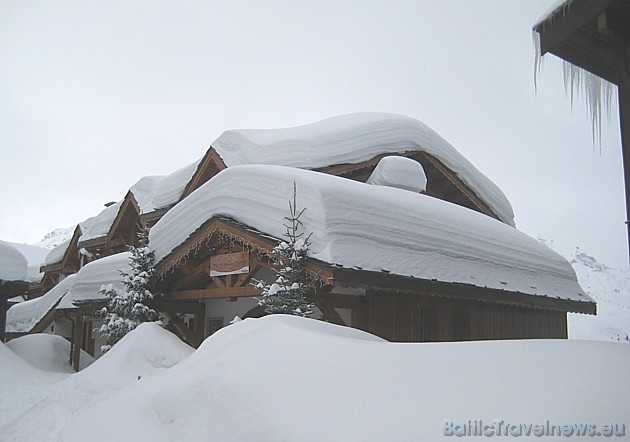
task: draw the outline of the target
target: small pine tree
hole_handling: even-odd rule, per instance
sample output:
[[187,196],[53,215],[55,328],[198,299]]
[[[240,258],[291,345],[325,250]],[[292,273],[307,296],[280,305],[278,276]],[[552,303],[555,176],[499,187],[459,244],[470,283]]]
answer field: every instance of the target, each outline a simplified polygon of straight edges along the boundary
[[262,291],[262,297],[258,299],[260,305],[264,307],[267,314],[286,314],[307,317],[312,315],[315,305],[312,301],[315,290],[314,279],[307,271],[304,265],[310,245],[311,234],[304,236],[303,225],[300,218],[306,209],[305,208],[298,212],[296,201],[296,187],[294,182],[293,201],[289,201],[290,216],[285,217],[286,222],[284,226],[287,231],[282,235],[287,239],[276,246],[273,251],[274,259],[276,263],[273,267],[276,272],[276,281],[272,284],[268,284],[263,281],[254,280],[252,284]]
[[140,247],[130,247],[131,257],[130,270],[121,272],[122,280],[124,286],[121,290],[116,288],[111,284],[102,287],[99,293],[109,298],[108,305],[102,309],[105,319],[99,331],[108,343],[101,347],[102,351],[107,351],[128,333],[142,323],[157,321],[160,316],[156,310],[149,306],[150,302],[157,296],[155,292],[155,284],[154,253],[146,245],[147,232],[144,230],[139,233]]

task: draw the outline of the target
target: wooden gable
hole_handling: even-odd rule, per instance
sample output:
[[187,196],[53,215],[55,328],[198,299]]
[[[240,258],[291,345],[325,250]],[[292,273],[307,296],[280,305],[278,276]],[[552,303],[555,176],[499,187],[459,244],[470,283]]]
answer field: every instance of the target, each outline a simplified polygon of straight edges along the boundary
[[199,164],[195,172],[186,186],[183,193],[180,198],[180,201],[185,198],[202,185],[226,167],[222,160],[214,149],[215,148],[210,147]]
[[[467,186],[448,168],[440,161],[426,152],[416,151],[408,151],[397,154],[417,161],[423,166],[427,179],[427,188],[425,194],[443,200],[483,213],[494,218],[499,219],[496,213]],[[392,154],[383,154],[366,161],[355,164],[344,164],[329,166],[317,170],[322,172],[363,182],[368,179],[381,159]]]
[[67,276],[78,272],[80,265],[80,259],[78,247],[78,243],[81,232],[79,225],[77,225],[70,240],[68,247],[65,252],[63,257],[60,262],[41,267],[40,271],[44,273],[44,277],[42,279],[42,287],[41,294],[44,294],[60,282],[60,276],[62,275]]

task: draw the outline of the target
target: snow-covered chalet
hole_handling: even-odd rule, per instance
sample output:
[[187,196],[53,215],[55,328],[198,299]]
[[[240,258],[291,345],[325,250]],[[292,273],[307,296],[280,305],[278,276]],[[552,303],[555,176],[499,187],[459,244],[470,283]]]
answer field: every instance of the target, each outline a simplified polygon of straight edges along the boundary
[[100,339],[94,331],[100,320],[97,312],[106,302],[98,292],[104,284],[121,285],[119,272],[129,267],[128,247],[135,245],[139,226],[150,227],[149,246],[156,254],[156,269],[166,295],[157,306],[170,317],[170,327],[193,346],[238,316],[243,318],[263,315],[252,280],[274,281],[270,253],[281,239],[295,185],[305,233],[312,234],[307,266],[317,282],[317,311],[329,321],[365,330],[392,341],[438,341],[567,337],[567,312],[595,314],[596,306],[580,287],[570,264],[550,249],[515,228],[512,209],[502,191],[435,132],[417,120],[393,114],[365,113],[335,117],[305,126],[270,130],[228,130],[213,142],[202,159],[167,176],[146,176],[133,185],[125,197],[77,226],[72,238],[50,252],[43,267],[45,295],[10,308],[6,327],[9,336],[45,331],[62,334],[90,353],[98,353]]

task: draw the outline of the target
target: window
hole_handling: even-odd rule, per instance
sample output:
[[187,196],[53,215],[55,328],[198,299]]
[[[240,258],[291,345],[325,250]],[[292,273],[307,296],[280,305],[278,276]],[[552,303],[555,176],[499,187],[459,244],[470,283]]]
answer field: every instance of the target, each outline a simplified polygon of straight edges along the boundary
[[210,336],[223,327],[223,318],[221,317],[215,317],[211,318],[207,318],[207,336]]

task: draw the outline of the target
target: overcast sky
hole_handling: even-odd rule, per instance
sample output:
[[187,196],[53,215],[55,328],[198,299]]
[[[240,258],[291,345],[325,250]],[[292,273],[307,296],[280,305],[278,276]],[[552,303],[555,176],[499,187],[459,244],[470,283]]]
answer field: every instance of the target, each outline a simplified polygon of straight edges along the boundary
[[590,121],[582,99],[572,105],[565,94],[560,61],[548,55],[535,92],[533,78],[534,55],[531,28],[555,0],[265,1],[40,1],[2,0],[0,10],[0,240],[34,243],[54,228],[70,226],[98,213],[106,202],[123,198],[129,187],[144,175],[166,174],[201,157],[214,139],[227,129],[286,127],[305,124],[335,115],[363,111],[393,112],[417,118],[436,130],[503,190],[514,207],[517,226],[531,236],[551,239],[567,247],[578,246],[610,265],[623,266],[627,263],[623,182],[617,105],[615,100],[611,121],[604,121],[601,153],[593,147]]

